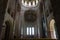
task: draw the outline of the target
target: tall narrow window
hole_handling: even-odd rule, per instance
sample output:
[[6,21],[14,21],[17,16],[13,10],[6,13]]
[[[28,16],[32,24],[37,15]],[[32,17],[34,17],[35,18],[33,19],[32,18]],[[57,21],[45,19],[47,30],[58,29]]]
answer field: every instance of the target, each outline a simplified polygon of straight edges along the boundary
[[34,27],[27,27],[27,35],[34,35]]
[[29,28],[30,30],[30,36],[31,34],[31,27]]
[[27,27],[27,35],[29,35],[30,31],[29,27]]
[[51,38],[56,39],[57,38],[56,35],[55,27],[54,23],[55,25],[55,20],[53,18],[50,22],[50,28],[51,34]]

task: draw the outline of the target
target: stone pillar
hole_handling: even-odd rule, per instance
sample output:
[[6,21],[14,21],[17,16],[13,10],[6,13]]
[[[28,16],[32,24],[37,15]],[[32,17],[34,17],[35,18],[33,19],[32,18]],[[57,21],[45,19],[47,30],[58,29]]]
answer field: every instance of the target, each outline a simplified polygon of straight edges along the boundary
[[8,0],[0,0],[0,40],[1,38],[1,33],[3,21],[4,20],[5,10],[7,3]]

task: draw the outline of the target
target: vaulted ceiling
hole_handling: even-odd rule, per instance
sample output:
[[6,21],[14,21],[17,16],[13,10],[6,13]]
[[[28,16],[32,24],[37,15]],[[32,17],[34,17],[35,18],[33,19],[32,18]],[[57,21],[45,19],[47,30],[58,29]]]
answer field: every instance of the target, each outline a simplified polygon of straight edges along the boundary
[[[59,19],[60,15],[60,0],[51,0],[52,5],[53,9],[54,15],[56,21],[58,32],[59,36],[60,34],[60,17]],[[7,4],[7,0],[0,0],[0,32],[1,30],[1,29],[4,17],[6,5]],[[30,0],[30,1],[31,1],[32,0]]]

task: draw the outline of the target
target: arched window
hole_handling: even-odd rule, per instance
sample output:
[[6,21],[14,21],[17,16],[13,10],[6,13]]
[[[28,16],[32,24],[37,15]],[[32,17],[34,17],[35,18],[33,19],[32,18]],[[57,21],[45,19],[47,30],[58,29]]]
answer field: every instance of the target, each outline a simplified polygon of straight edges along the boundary
[[50,22],[50,27],[51,37],[52,39],[56,39],[56,35],[55,26],[55,20],[53,18]]
[[26,7],[36,7],[39,1],[40,0],[22,0],[22,5]]

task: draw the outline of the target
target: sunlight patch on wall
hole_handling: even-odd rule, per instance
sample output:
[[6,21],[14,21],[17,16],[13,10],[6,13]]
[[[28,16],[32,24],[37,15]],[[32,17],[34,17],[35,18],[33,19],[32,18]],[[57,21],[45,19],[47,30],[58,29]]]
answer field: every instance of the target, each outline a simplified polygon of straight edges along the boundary
[[52,39],[56,39],[56,35],[55,26],[55,20],[53,18],[50,22],[50,27],[51,37]]

